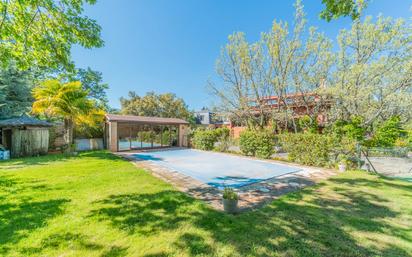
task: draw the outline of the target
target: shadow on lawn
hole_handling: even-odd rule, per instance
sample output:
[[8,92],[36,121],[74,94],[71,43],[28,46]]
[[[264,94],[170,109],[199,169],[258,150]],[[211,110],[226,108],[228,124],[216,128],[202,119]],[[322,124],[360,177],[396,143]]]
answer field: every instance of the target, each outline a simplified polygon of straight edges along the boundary
[[[186,224],[205,232],[210,235],[209,239],[200,234],[185,232],[173,244],[178,252],[186,252],[189,256],[204,255],[213,256],[218,251],[215,243],[221,243],[229,246],[234,249],[233,255],[271,256],[275,254],[289,256],[362,256],[379,255],[383,253],[388,256],[411,256],[407,252],[393,245],[384,245],[381,249],[377,249],[372,246],[363,246],[361,242],[355,240],[347,231],[351,230],[383,233],[400,234],[405,233],[404,229],[393,227],[382,219],[395,217],[397,213],[378,203],[387,201],[376,195],[365,193],[354,194],[336,191],[340,198],[326,198],[316,192],[318,186],[291,194],[289,198],[282,198],[259,210],[245,213],[235,216],[225,214],[214,210],[180,192],[172,191],[166,191],[150,194],[140,194],[114,195],[95,204],[99,207],[91,215],[103,220],[109,220],[113,226],[130,233],[139,233],[145,235],[154,235],[161,231],[178,229],[181,225]],[[174,252],[159,252],[145,256],[168,256]],[[303,195],[309,195],[310,199],[299,202]]]
[[[29,235],[31,231],[47,225],[47,221],[63,212],[62,206],[70,200],[65,199],[54,199],[42,201],[36,201],[29,195],[38,191],[42,192],[49,189],[39,181],[23,181],[14,179],[10,176],[0,176],[0,222],[0,249],[0,255],[3,254],[7,255],[7,253],[10,249],[7,245],[9,244],[14,245],[19,241]],[[14,201],[13,198],[17,196],[18,201]]]

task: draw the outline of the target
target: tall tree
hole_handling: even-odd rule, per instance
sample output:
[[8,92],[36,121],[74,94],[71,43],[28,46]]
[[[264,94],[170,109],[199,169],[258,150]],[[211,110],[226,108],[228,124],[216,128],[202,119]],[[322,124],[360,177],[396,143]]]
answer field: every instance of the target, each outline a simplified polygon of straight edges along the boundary
[[322,2],[325,6],[325,9],[320,13],[320,17],[330,22],[332,19],[336,19],[340,17],[349,17],[353,20],[360,18],[362,9],[366,7],[368,0],[322,0]]
[[29,112],[32,104],[33,100],[31,93],[34,77],[32,71],[23,71],[19,70],[14,66],[12,65],[4,69],[0,69],[0,118],[6,118],[14,116],[19,116],[24,113]]
[[[222,49],[221,55],[217,62],[217,72],[222,82],[217,84],[210,83],[211,92],[220,100],[222,110],[229,113],[250,126],[264,127],[268,118],[277,120],[282,119],[286,128],[289,126],[287,121],[292,121],[292,126],[297,129],[293,107],[297,101],[303,106],[307,106],[307,113],[312,119],[317,116],[318,108],[313,108],[313,104],[321,105],[321,101],[314,102],[312,93],[316,93],[322,83],[327,77],[334,58],[331,53],[331,42],[323,34],[319,33],[313,28],[307,29],[305,15],[301,1],[296,1],[296,12],[293,27],[290,31],[287,23],[274,21],[271,31],[262,34],[262,38],[258,42],[250,44],[246,41],[243,33],[236,33],[230,36],[228,44]],[[276,103],[268,102],[268,96],[277,96]],[[268,108],[271,104],[278,108]],[[294,94],[294,98],[289,97]]]
[[175,94],[169,93],[161,94],[157,94],[153,92],[148,92],[145,96],[141,97],[134,92],[129,92],[129,98],[120,98],[121,106],[121,114],[127,114],[143,116],[151,116],[171,118],[179,118],[187,120],[191,118],[193,115],[189,110],[183,99],[177,98]]
[[107,83],[103,83],[103,76],[101,72],[93,70],[89,67],[86,69],[80,68],[68,73],[64,73],[60,76],[60,80],[67,81],[67,82],[72,81],[80,81],[82,85],[83,90],[88,91],[88,97],[94,100],[97,104],[99,108],[108,109],[108,100],[106,91],[109,87]]
[[353,116],[362,117],[363,122],[362,126],[368,126],[379,120],[385,120],[395,115],[407,120],[412,117],[412,26],[401,19],[394,20],[380,16],[374,23],[371,17],[367,17],[364,21],[356,20],[349,30],[342,30],[338,35],[339,52],[329,93],[335,97],[336,101],[331,113],[331,119],[349,120]]
[[96,0],[66,0],[62,1],[48,0],[32,0],[28,1],[14,0],[0,0],[0,64],[4,67],[15,61],[19,68],[26,69],[34,65],[41,67],[50,67],[55,68],[62,66],[69,68],[73,67],[70,57],[70,52],[72,44],[78,44],[86,48],[99,47],[103,46],[103,42],[100,36],[101,27],[94,20],[82,15],[84,3],[94,4]]
[[86,115],[95,110],[95,105],[93,101],[87,98],[87,92],[83,90],[80,82],[74,82],[64,83],[64,84],[57,80],[48,80],[41,83],[41,84],[34,88],[33,93],[35,100],[33,104],[32,112],[36,114],[57,117],[64,119],[65,131],[66,129],[65,138],[66,142],[70,145],[73,141],[73,129],[75,121],[82,115]]

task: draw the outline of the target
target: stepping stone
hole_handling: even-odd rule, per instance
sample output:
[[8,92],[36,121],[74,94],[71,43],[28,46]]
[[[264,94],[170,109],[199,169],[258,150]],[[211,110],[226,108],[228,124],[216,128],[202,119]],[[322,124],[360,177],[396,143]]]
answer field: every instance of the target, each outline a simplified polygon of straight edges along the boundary
[[289,186],[297,188],[300,188],[300,184],[295,182],[291,182],[290,181]]
[[264,187],[260,187],[256,189],[258,189],[258,191],[265,193],[271,192],[270,191],[270,190]]

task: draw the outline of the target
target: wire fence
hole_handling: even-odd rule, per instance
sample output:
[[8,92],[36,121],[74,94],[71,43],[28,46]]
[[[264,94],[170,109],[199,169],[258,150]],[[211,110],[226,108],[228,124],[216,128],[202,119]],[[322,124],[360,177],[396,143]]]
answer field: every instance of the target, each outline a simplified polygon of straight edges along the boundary
[[412,152],[409,152],[409,148],[400,148],[396,147],[390,148],[375,147],[373,148],[367,148],[361,149],[360,157],[363,163],[361,168],[367,170],[377,172],[377,173],[389,176],[412,176]]

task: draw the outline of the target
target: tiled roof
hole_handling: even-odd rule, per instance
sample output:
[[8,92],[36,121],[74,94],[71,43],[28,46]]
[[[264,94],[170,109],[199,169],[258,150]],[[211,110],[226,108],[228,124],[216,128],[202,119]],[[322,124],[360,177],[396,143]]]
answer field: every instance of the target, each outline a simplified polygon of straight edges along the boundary
[[2,120],[0,120],[0,127],[10,127],[27,126],[31,126],[48,127],[53,126],[53,124],[46,121],[37,119],[26,115],[23,115],[19,117]]
[[108,114],[106,114],[106,120],[109,121],[130,122],[142,123],[155,124],[188,124],[188,122],[182,119],[174,118],[151,117],[145,116],[124,115]]

